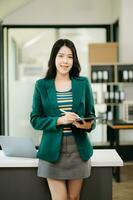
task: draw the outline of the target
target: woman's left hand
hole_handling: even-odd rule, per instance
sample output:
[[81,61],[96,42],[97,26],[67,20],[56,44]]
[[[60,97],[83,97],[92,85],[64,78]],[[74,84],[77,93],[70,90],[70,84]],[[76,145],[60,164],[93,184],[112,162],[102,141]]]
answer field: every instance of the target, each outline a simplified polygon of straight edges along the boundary
[[73,125],[77,127],[77,128],[86,129],[90,129],[94,121],[95,120],[87,121],[83,120],[82,123],[80,123],[77,121],[73,122]]

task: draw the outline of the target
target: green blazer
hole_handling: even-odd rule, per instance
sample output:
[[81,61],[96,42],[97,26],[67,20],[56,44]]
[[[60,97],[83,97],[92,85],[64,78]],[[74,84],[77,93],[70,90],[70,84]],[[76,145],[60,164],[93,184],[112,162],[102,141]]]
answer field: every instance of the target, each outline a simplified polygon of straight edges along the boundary
[[[34,90],[32,110],[30,117],[30,121],[33,127],[38,130],[43,130],[43,134],[37,155],[38,158],[52,162],[56,162],[60,159],[61,145],[62,137],[63,125],[57,126],[57,119],[61,116],[61,112],[58,107],[56,96],[56,92],[54,79],[48,79],[44,78],[37,81],[35,85],[35,90]],[[72,111],[76,113],[81,117],[95,116],[94,104],[91,86],[87,78],[83,77],[76,77],[71,79],[72,81],[72,92],[73,98]],[[89,139],[86,131],[90,132],[95,126],[96,123],[95,120],[90,130],[80,129],[72,125],[72,130],[81,158],[85,161],[91,157],[93,153],[93,149]]]

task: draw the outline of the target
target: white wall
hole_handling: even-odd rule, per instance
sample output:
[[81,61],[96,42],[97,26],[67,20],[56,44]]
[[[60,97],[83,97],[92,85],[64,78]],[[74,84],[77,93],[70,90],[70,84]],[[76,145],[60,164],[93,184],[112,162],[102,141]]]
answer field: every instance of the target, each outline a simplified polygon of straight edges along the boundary
[[56,24],[107,24],[112,23],[112,0],[69,0],[65,1],[61,0],[33,0],[33,1],[22,8],[13,13],[9,16],[4,19],[4,24]]
[[121,4],[120,21],[120,53],[120,61],[123,62],[131,62],[133,63],[133,31],[133,25],[132,27],[133,19],[133,1],[131,0],[121,0],[122,4]]
[[[121,0],[120,17],[120,27],[119,44],[119,61],[123,63],[133,63],[133,28],[132,24],[133,18],[133,1],[131,0]],[[132,134],[133,130],[130,130],[126,131],[121,131],[121,141],[128,141],[133,142],[133,136]],[[125,90],[128,91],[128,100],[133,100],[132,89],[133,89],[133,85],[132,84],[132,88],[130,84],[130,86],[125,86]]]
[[119,19],[121,7],[121,0],[112,0],[112,21],[114,22]]

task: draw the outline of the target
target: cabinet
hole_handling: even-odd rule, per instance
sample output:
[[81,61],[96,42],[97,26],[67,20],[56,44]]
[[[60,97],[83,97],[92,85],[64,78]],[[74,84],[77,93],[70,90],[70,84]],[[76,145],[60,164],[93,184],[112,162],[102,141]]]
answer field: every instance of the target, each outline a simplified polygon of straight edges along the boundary
[[[91,77],[92,86],[94,94],[95,104],[96,115],[101,116],[103,116],[103,120],[99,121],[99,124],[100,122],[102,127],[105,123],[105,127],[108,120],[116,119],[120,119],[123,118],[123,102],[129,100],[128,97],[127,93],[130,93],[130,100],[133,100],[133,96],[131,93],[133,92],[126,91],[127,87],[130,87],[130,91],[132,90],[133,82],[133,64],[131,63],[109,63],[107,64],[103,63],[97,64],[99,63],[92,63],[91,65],[90,63],[89,73],[89,77]],[[107,141],[111,139],[108,138],[110,138],[109,131],[106,130],[107,126],[104,131],[108,132],[107,137]],[[101,131],[102,136],[103,135],[103,131]]]
[[123,83],[133,83],[133,64],[120,64],[116,63],[118,64],[91,64],[90,67],[90,73],[92,83],[116,83],[114,84]]
[[[116,63],[112,64],[91,64],[90,67],[90,73],[91,81],[93,85],[99,84],[103,84],[105,86],[101,86],[102,95],[102,99],[100,102],[100,103],[104,103],[112,105],[117,104],[121,104],[126,99],[124,89],[124,84],[133,84],[133,64],[127,64]],[[97,93],[95,92],[94,93],[95,102],[98,103],[99,99],[99,95],[95,94]],[[95,91],[95,87],[97,86],[93,86],[94,90]]]
[[118,43],[114,42],[108,42],[104,43],[93,43],[89,44],[89,61],[90,63],[94,63],[95,61],[95,65],[97,63],[112,63],[117,62],[118,54]]

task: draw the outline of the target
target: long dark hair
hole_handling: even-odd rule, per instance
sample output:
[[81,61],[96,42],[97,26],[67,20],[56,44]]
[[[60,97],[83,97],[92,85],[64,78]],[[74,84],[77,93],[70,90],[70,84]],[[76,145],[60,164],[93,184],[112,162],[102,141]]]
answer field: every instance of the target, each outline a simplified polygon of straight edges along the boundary
[[73,57],[73,65],[69,73],[70,77],[78,77],[81,70],[80,64],[78,59],[77,52],[75,46],[73,42],[67,39],[60,39],[58,40],[57,40],[53,46],[48,63],[48,70],[45,77],[46,78],[50,79],[55,78],[56,74],[56,71],[55,60],[58,53],[58,52],[62,46],[65,46],[71,49]]

